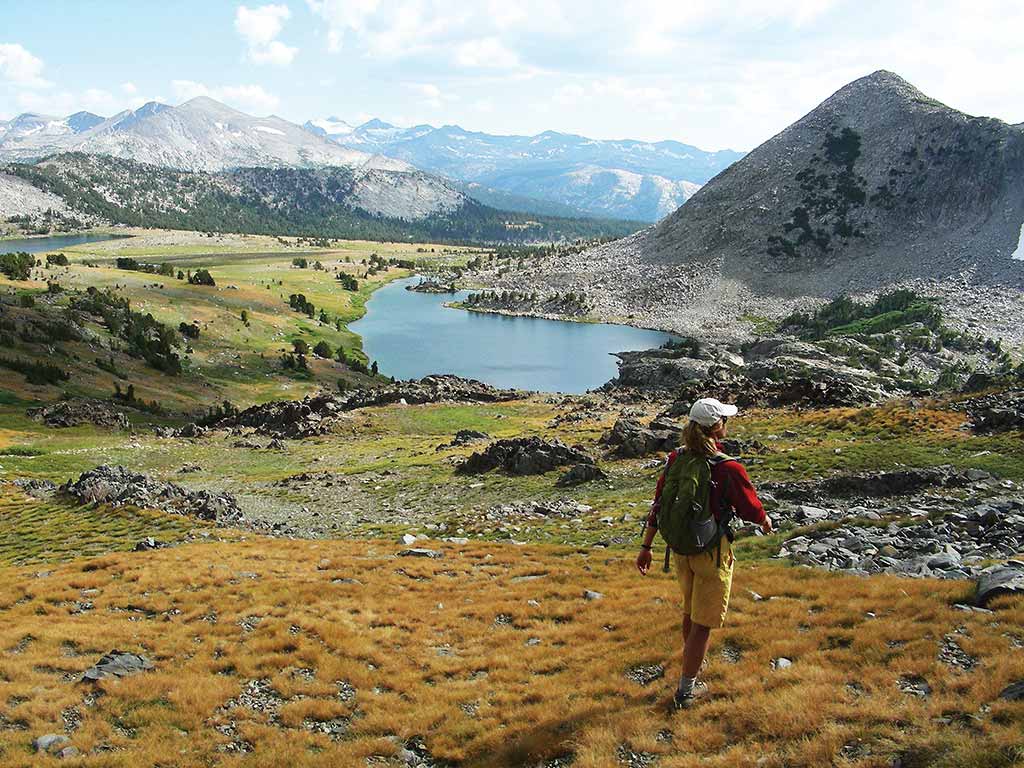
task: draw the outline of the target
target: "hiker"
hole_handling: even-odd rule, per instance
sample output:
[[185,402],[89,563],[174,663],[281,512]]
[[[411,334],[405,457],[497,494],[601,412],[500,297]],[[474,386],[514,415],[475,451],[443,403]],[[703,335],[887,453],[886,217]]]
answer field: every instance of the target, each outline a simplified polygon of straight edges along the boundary
[[674,708],[688,708],[697,698],[708,694],[707,685],[696,678],[704,663],[712,629],[723,626],[729,599],[734,563],[731,523],[734,514],[744,520],[759,525],[765,534],[771,533],[773,528],[742,464],[721,452],[728,418],[736,415],[737,408],[712,398],[703,398],[693,404],[682,438],[683,445],[670,453],[658,482],[651,510],[646,520],[641,548],[635,564],[642,575],[646,575],[652,563],[652,541],[659,528],[667,543],[663,570],[669,571],[669,546],[672,551],[676,572],[683,594],[683,666],[679,684],[673,698]]

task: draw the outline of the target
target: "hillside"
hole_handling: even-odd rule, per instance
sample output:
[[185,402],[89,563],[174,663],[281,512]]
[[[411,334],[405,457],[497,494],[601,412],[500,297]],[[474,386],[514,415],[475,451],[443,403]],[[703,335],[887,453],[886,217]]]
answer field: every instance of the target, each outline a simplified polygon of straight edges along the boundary
[[1019,243],[1024,215],[1024,132],[999,120],[968,116],[928,98],[893,73],[878,72],[845,86],[821,105],[715,177],[672,215],[643,232],[560,263],[550,263],[533,272],[536,284],[598,292],[602,317],[634,317],[643,324],[736,337],[745,331],[737,319],[743,314],[779,316],[798,304],[846,293],[872,292],[895,284],[919,284],[950,299],[955,312],[984,324],[992,335],[1024,341],[1010,320],[1018,306],[1024,263],[1011,257]]
[[[79,215],[118,224],[206,231],[380,239],[430,239],[486,241],[540,241],[602,236],[618,236],[636,230],[629,222],[547,217],[502,212],[479,203],[439,178],[413,169],[399,171],[371,168],[318,167],[314,168],[239,168],[211,173],[186,171],[99,156],[78,153],[54,156],[34,165],[11,164],[3,168],[4,189],[11,189],[0,201],[13,207],[0,210],[4,216],[31,216],[54,198]],[[17,179],[33,185],[31,195]]]
[[646,142],[632,140],[606,141],[551,131],[532,136],[498,135],[469,131],[450,125],[437,128],[426,124],[403,129],[375,119],[356,127],[334,118],[307,123],[306,128],[350,148],[387,155],[450,178],[518,195],[570,206],[595,216],[654,221],[676,209],[704,183],[743,155],[729,150],[710,152],[674,141]]

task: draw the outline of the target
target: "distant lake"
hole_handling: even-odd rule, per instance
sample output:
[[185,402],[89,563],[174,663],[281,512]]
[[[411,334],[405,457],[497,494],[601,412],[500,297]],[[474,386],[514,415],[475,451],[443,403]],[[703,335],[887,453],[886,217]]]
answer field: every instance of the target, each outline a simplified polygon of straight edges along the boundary
[[128,236],[126,235],[91,234],[66,235],[6,240],[0,240],[0,254],[21,252],[34,253],[47,252],[87,243],[100,242]]
[[670,334],[618,325],[579,323],[471,312],[443,307],[444,303],[466,299],[469,293],[431,294],[404,290],[419,281],[417,277],[395,281],[376,291],[367,303],[365,316],[348,327],[362,337],[364,353],[378,363],[381,373],[401,379],[420,378],[426,375],[447,373],[477,379],[495,386],[552,392],[581,393],[599,386],[617,375],[617,359],[609,353],[654,348],[673,338]]

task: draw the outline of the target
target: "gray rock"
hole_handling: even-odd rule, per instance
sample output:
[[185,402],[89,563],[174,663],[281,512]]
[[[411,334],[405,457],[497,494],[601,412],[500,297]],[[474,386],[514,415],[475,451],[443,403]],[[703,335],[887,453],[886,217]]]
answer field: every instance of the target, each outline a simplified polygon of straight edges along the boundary
[[62,734],[46,734],[36,738],[33,743],[37,753],[44,753],[55,754],[70,744],[71,740],[66,736]]
[[439,551],[423,548],[408,548],[410,549],[401,550],[396,554],[400,557],[417,557],[433,559],[439,559],[444,557],[444,553]]
[[1024,567],[1017,565],[1012,565],[1013,560],[1003,565],[992,566],[982,571],[977,580],[975,596],[975,603],[980,606],[985,607],[991,599],[999,595],[1024,593]]
[[464,474],[478,474],[499,468],[511,475],[521,475],[542,474],[559,467],[572,464],[593,464],[594,460],[590,455],[578,449],[570,447],[558,441],[546,441],[536,437],[499,440],[491,444],[483,451],[474,453],[458,467],[457,472]]
[[1003,689],[999,695],[999,698],[1009,701],[1020,701],[1024,700],[1024,680],[1020,680],[1010,684]]
[[606,473],[595,464],[580,463],[573,466],[556,481],[556,486],[562,487],[578,485],[584,483],[607,479]]
[[583,594],[584,599],[591,601],[600,600],[604,598],[604,594],[596,591],[590,590],[585,590]]
[[155,667],[148,659],[140,655],[114,649],[105,655],[93,666],[86,670],[81,678],[81,682],[93,682],[110,677],[124,677],[144,671],[151,670]]

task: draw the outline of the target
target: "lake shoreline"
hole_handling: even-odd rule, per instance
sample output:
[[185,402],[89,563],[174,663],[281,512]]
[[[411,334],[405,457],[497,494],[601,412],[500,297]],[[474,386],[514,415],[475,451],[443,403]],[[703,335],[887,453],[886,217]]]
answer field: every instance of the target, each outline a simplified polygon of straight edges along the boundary
[[595,319],[522,312],[469,309],[463,305],[467,292],[461,289],[456,296],[404,290],[416,280],[415,274],[401,280],[390,280],[366,302],[364,316],[348,325],[349,332],[359,336],[363,353],[380,364],[381,373],[401,379],[416,378],[431,374],[448,373],[489,383],[494,386],[555,393],[580,394],[602,386],[617,376],[617,352],[655,349],[674,339],[674,335],[660,330],[641,328],[625,323],[606,323]]

